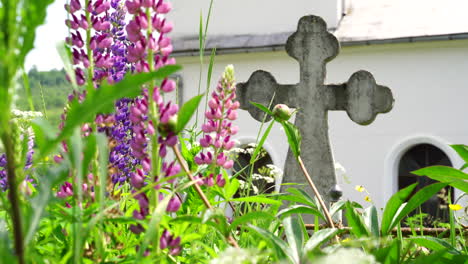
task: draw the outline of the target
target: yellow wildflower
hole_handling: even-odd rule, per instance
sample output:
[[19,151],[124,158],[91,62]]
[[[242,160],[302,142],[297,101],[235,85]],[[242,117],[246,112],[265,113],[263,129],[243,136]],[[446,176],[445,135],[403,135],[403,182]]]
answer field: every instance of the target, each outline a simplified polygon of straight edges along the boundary
[[457,211],[463,208],[461,205],[457,204],[449,204],[449,208],[454,211]]
[[365,196],[364,200],[368,202],[371,202],[372,201],[370,197],[371,196],[366,195],[368,196]]
[[344,239],[340,242],[342,243],[346,243],[351,241],[352,240],[348,237]]
[[361,185],[356,185],[355,190],[359,191],[357,192],[361,192],[365,191],[365,188]]

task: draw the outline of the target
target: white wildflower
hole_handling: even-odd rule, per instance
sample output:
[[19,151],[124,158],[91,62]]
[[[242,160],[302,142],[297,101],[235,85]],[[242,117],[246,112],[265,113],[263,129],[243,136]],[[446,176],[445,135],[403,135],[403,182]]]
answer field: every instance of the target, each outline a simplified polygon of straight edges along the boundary
[[369,255],[359,249],[355,248],[340,248],[330,254],[317,259],[314,263],[319,264],[333,264],[337,263],[358,264],[376,264],[378,263],[373,255]]
[[210,264],[253,264],[260,263],[259,256],[258,252],[249,249],[237,248],[229,247],[223,252],[219,254],[218,258],[210,260]]
[[257,173],[255,173],[252,175],[252,179],[255,180],[261,180],[265,177],[264,176]]
[[278,167],[272,164],[269,164],[265,166],[269,169],[270,169],[270,176],[272,176],[274,178],[281,178],[283,175],[283,170]]
[[254,194],[258,194],[259,192],[258,188],[256,188],[258,187],[252,184],[252,190]]
[[256,148],[245,148],[244,151],[244,153],[251,155],[254,153],[255,149]]
[[235,147],[237,148],[233,148],[228,152],[233,153],[237,153],[237,154],[241,153],[245,153],[245,150],[243,148],[239,148]]

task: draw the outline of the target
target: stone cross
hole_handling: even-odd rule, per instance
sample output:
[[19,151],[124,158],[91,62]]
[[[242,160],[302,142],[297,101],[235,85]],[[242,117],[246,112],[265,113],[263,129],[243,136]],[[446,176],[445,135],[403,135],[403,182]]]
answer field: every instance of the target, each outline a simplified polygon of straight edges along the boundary
[[[297,31],[288,38],[285,49],[288,54],[299,62],[300,68],[300,82],[296,84],[278,84],[273,76],[268,72],[259,70],[253,73],[247,82],[238,84],[238,94],[242,109],[247,110],[256,120],[260,121],[264,118],[264,113],[249,103],[256,102],[267,106],[275,93],[272,106],[280,103],[298,109],[295,119],[295,124],[300,131],[302,137],[301,150],[301,157],[313,180],[325,200],[329,202],[337,198],[330,197],[332,189],[337,187],[333,156],[330,145],[328,133],[328,111],[337,110],[346,111],[351,120],[361,125],[368,125],[374,120],[377,114],[389,112],[392,108],[394,100],[391,91],[388,87],[377,85],[371,73],[362,70],[352,74],[347,83],[335,85],[325,85],[326,64],[339,54],[339,42],[333,35],[328,32],[326,24],[322,18],[315,16],[304,16],[299,21]],[[305,183],[305,179],[292,153],[288,150],[284,173],[284,182]]]

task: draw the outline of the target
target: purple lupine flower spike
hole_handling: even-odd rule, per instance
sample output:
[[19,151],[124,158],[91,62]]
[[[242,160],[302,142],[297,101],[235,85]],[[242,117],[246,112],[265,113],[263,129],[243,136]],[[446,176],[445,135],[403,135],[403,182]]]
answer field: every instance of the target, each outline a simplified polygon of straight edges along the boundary
[[[199,165],[206,164],[215,167],[220,167],[226,169],[231,169],[235,162],[229,158],[225,152],[231,149],[235,144],[231,137],[236,134],[239,129],[231,123],[237,118],[237,110],[239,107],[239,102],[235,101],[236,95],[236,88],[234,78],[234,71],[232,66],[227,66],[222,77],[218,83],[216,89],[212,94],[212,98],[208,102],[209,109],[204,113],[207,120],[202,126],[202,131],[206,134],[198,141],[204,150],[197,155],[193,160]],[[225,180],[221,175],[215,176],[209,171],[205,178],[204,183],[209,186],[214,185],[215,181],[218,186],[224,186]]]

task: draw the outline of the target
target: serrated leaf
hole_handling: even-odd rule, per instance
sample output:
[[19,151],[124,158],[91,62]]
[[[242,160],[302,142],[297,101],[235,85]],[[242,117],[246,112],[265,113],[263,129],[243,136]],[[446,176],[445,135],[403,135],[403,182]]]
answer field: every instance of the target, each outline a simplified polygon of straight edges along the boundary
[[203,97],[203,93],[194,97],[185,103],[181,108],[178,114],[178,118],[176,132],[177,133],[181,132],[185,127],[190,120],[193,115],[198,107],[198,106],[200,102]]
[[269,213],[262,211],[253,211],[245,214],[234,219],[230,226],[231,230],[236,230],[236,229],[239,225],[243,225],[250,222],[261,219],[264,220],[268,220],[275,221],[276,219],[274,216]]
[[55,198],[54,194],[51,190],[60,183],[64,181],[69,174],[69,168],[65,162],[61,164],[47,169],[43,174],[39,174],[38,182],[41,182],[37,187],[37,193],[29,202],[31,206],[28,207],[27,222],[27,229],[25,238],[24,242],[26,246],[32,240],[39,225],[40,221],[44,214],[45,209],[50,202]]

